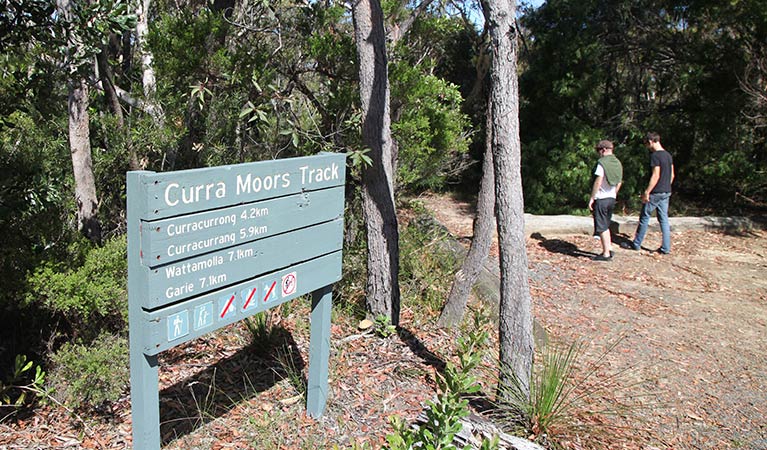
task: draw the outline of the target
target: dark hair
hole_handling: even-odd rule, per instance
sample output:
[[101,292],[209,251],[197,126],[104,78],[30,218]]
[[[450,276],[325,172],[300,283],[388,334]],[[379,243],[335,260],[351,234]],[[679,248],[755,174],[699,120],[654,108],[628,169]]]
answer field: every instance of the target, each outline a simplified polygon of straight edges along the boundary
[[656,142],[660,142],[660,135],[656,132],[648,132],[645,137],[645,141]]

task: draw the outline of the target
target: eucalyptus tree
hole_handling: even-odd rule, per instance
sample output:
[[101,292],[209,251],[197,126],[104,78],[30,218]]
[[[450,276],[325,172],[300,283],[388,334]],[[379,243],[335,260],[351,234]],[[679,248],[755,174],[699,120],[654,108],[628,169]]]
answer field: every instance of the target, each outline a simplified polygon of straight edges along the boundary
[[156,97],[157,88],[156,83],[156,77],[153,63],[154,57],[147,41],[147,37],[149,30],[150,16],[152,3],[151,0],[141,0],[136,3],[136,8],[135,12],[137,19],[135,30],[135,48],[139,58],[140,65],[142,76],[142,84],[143,94],[146,101],[145,109],[152,117],[158,126],[163,126],[165,121],[164,112]]
[[90,131],[88,110],[89,104],[89,85],[87,81],[87,74],[83,73],[82,62],[77,63],[78,56],[84,53],[84,44],[77,42],[75,22],[76,15],[75,6],[70,0],[57,0],[57,11],[61,20],[65,23],[67,59],[70,76],[67,83],[68,89],[69,142],[72,158],[72,162],[75,184],[75,197],[77,209],[78,229],[91,240],[97,242],[101,241],[101,225],[98,218],[98,201],[93,170],[90,141]]
[[[453,327],[459,324],[463,318],[471,289],[476,281],[488,255],[493,239],[495,220],[495,173],[493,157],[493,141],[492,137],[493,119],[491,103],[492,99],[488,97],[485,80],[489,72],[491,63],[491,53],[489,49],[488,27],[484,26],[482,32],[473,36],[473,42],[478,51],[474,62],[475,77],[468,93],[467,103],[475,108],[479,105],[485,105],[484,114],[484,127],[485,139],[480,182],[476,207],[476,216],[473,222],[473,233],[471,243],[467,254],[455,276],[449,293],[438,320],[438,326]],[[489,24],[489,8],[485,6],[482,10],[485,25]],[[468,12],[463,12],[463,16],[467,18]]]
[[495,204],[495,172],[493,159],[492,130],[492,110],[489,101],[486,116],[486,142],[482,165],[482,176],[478,193],[476,209],[476,216],[473,223],[473,232],[471,244],[465,258],[456,274],[449,293],[438,320],[438,325],[445,327],[454,327],[460,323],[463,318],[468,300],[469,294],[483,267],[493,241],[493,232]]
[[385,316],[394,326],[399,324],[400,305],[399,274],[399,234],[394,200],[395,146],[391,136],[390,93],[383,13],[379,0],[356,0],[353,6],[354,32],[359,64],[359,77],[362,120],[362,143],[370,152],[371,164],[364,166],[362,188],[363,210],[367,233],[368,267],[366,302],[368,310],[375,316]]
[[91,84],[90,79],[94,74],[93,58],[101,52],[111,31],[122,31],[130,28],[133,24],[133,16],[127,13],[126,6],[119,2],[99,2],[87,3],[74,0],[58,0],[56,4],[58,27],[61,32],[61,53],[54,56],[67,72],[69,141],[74,179],[75,201],[77,209],[77,227],[89,240],[100,243],[102,230],[98,214],[99,202],[94,174],[90,140],[91,136],[89,113]]
[[486,5],[492,57],[490,75],[490,112],[492,152],[495,175],[495,210],[498,234],[501,277],[501,291],[499,313],[499,351],[500,366],[499,383],[503,385],[518,383],[525,395],[529,396],[529,387],[534,347],[532,331],[532,304],[528,276],[528,263],[524,230],[524,205],[521,172],[521,151],[519,121],[519,91],[517,77],[518,42],[515,24],[516,0],[489,0]]

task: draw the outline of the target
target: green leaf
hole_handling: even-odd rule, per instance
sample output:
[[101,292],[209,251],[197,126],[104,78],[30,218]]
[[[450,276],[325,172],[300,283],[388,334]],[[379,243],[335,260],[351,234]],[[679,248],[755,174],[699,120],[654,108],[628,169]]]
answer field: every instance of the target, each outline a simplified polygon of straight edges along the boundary
[[242,118],[252,113],[255,109],[255,107],[252,102],[248,101],[244,107],[242,109],[239,114],[239,118]]

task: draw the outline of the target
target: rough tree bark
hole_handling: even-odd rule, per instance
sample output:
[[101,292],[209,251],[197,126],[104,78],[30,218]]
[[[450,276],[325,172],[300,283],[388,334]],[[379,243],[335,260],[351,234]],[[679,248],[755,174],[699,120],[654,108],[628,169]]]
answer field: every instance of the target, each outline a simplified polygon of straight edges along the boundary
[[525,394],[529,396],[530,371],[533,357],[532,310],[528,276],[528,261],[526,252],[524,230],[524,207],[521,177],[521,153],[519,133],[519,98],[517,74],[517,48],[516,30],[514,26],[516,5],[515,0],[492,0],[487,2],[492,55],[491,72],[491,95],[493,155],[495,168],[496,216],[499,244],[501,279],[501,288],[499,320],[500,362],[500,383],[509,386],[514,378],[520,382]]
[[153,67],[153,56],[148,48],[147,39],[149,17],[149,11],[151,4],[151,0],[140,0],[137,4],[136,13],[138,18],[136,28],[136,50],[139,57],[142,74],[142,84],[145,101],[145,109],[152,117],[157,125],[164,126],[164,112],[161,107],[156,101],[156,79]]
[[394,144],[391,136],[388,74],[383,17],[380,0],[359,0],[353,6],[355,38],[359,62],[360,93],[363,118],[362,129],[363,144],[370,150],[371,165],[363,168],[362,183],[363,214],[366,226],[368,246],[368,270],[366,292],[366,303],[368,311],[375,317],[382,316],[388,317],[393,325],[399,325],[400,293],[398,281],[398,265],[399,255],[397,218],[394,200],[393,178],[394,174]]
[[88,106],[89,87],[85,78],[81,76],[69,83],[68,111],[69,115],[69,140],[75,183],[75,198],[78,211],[77,212],[78,230],[93,242],[100,243],[101,239],[101,227],[98,218],[98,203],[93,170],[90,141]]
[[[90,240],[97,243],[101,243],[101,227],[98,218],[98,204],[91,152],[88,108],[89,104],[89,88],[86,78],[73,66],[68,81],[68,120],[69,142],[74,174],[75,197],[77,208],[77,222],[78,230]],[[56,7],[61,19],[69,24],[73,21],[72,5],[69,0],[57,0]],[[68,52],[70,56],[77,53],[77,41],[70,38]]]
[[476,280],[489,253],[493,235],[495,196],[495,181],[492,148],[492,119],[490,103],[488,103],[486,118],[486,146],[483,158],[482,177],[477,202],[477,214],[473,224],[473,237],[468,253],[455,277],[447,300],[438,320],[438,326],[445,327],[453,327],[459,324],[463,318],[469,294]]

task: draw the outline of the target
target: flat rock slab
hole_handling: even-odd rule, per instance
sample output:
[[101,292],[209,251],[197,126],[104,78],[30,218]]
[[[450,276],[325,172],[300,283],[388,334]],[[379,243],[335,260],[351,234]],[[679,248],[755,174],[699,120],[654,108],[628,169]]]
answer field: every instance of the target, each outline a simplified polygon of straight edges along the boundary
[[[591,234],[593,230],[593,219],[588,216],[560,215],[539,215],[525,214],[525,231],[528,236],[537,233],[549,235],[584,234]],[[755,219],[744,217],[708,217],[670,217],[669,220],[672,231],[694,230],[739,232],[765,228],[765,220]],[[612,230],[622,234],[633,235],[638,222],[638,216],[613,216]],[[649,226],[650,230],[660,230],[656,217],[652,218]]]

